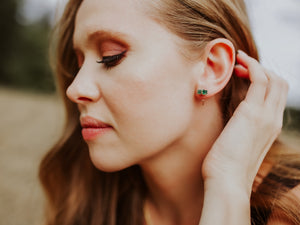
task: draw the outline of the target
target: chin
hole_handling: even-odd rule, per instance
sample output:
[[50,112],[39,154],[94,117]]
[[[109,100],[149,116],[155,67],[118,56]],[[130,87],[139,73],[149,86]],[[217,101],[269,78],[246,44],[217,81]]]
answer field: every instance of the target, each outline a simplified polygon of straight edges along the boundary
[[101,171],[106,172],[117,172],[125,169],[133,165],[134,164],[126,163],[125,160],[121,160],[118,156],[110,154],[100,154],[104,152],[95,151],[97,152],[94,152],[90,150],[89,151],[91,160],[94,166]]

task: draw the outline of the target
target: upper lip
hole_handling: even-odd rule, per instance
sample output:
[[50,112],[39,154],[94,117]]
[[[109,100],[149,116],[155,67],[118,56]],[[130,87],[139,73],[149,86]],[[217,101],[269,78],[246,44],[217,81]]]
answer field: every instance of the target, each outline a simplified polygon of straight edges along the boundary
[[104,128],[111,127],[111,126],[103,122],[102,121],[89,116],[85,116],[80,119],[80,121],[82,128]]

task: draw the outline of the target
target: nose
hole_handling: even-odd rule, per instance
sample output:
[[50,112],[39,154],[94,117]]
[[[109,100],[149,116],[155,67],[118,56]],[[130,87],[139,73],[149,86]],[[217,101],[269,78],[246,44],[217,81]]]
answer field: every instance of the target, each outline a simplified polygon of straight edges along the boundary
[[82,104],[90,102],[97,102],[101,97],[101,93],[96,81],[93,76],[93,73],[86,68],[82,67],[71,84],[67,89],[66,94],[69,99],[75,103],[80,104]]

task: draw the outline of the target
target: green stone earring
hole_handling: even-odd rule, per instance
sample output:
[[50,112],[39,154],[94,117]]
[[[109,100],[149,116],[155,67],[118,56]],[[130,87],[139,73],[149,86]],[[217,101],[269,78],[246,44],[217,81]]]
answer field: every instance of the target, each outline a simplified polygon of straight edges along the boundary
[[202,95],[207,95],[208,93],[209,92],[205,89],[199,89],[198,91],[197,89],[197,94]]

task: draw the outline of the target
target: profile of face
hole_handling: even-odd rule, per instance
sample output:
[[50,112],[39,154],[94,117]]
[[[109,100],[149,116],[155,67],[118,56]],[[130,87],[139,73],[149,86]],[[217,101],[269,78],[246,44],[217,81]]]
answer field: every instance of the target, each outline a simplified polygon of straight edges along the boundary
[[[67,97],[78,105],[81,123],[85,128],[82,133],[88,145],[92,161],[97,168],[104,171],[117,171],[136,164],[140,164],[171,151],[182,151],[190,146],[199,146],[200,150],[211,143],[218,131],[210,138],[204,135],[203,127],[208,127],[207,116],[214,117],[217,113],[194,115],[201,110],[201,103],[195,97],[195,91],[197,84],[197,78],[202,70],[200,63],[197,65],[183,53],[181,39],[145,13],[144,6],[135,0],[110,1],[100,0],[85,0],[80,7],[76,17],[73,43],[80,68],[73,81],[67,90]],[[214,130],[218,130],[219,123],[216,122]]]

